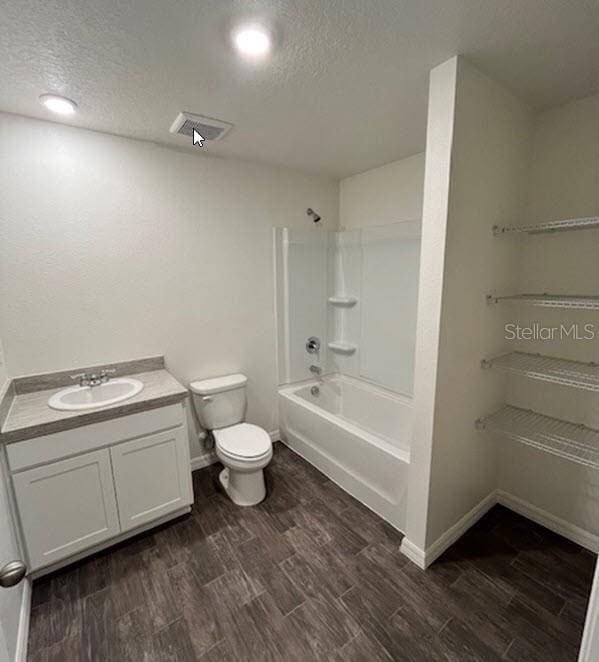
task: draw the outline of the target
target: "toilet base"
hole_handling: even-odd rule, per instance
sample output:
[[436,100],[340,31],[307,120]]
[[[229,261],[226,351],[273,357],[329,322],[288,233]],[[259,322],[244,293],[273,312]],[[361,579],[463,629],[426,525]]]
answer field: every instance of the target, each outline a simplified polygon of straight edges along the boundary
[[241,472],[233,470],[229,468],[224,468],[219,475],[219,481],[224,490],[232,501],[237,505],[242,506],[254,506],[264,500],[266,493],[263,469],[259,469],[251,472]]

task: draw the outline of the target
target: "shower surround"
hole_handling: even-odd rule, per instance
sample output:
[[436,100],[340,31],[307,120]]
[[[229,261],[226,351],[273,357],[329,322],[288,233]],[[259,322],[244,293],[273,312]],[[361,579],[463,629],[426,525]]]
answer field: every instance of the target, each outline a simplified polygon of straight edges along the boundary
[[[274,236],[279,383],[280,433],[284,442],[399,530],[404,530],[412,427],[412,401],[420,239],[420,221],[408,221],[382,226],[328,232],[322,228],[299,229],[276,228]],[[307,352],[306,341],[315,338],[320,341],[320,352]],[[320,368],[324,377],[310,379]]]

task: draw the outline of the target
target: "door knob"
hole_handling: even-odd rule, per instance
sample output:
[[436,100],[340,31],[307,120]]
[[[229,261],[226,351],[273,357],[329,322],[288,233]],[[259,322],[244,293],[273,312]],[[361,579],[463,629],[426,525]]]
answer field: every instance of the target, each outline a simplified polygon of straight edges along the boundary
[[21,561],[16,560],[6,563],[0,570],[0,587],[9,588],[18,584],[25,576],[27,572],[27,565]]

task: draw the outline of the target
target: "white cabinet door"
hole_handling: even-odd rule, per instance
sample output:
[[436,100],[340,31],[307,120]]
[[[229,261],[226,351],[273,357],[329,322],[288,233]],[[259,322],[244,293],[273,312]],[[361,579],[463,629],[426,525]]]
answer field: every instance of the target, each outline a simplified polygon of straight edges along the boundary
[[13,474],[13,483],[22,527],[29,559],[32,570],[46,566],[117,535],[120,531],[111,470],[109,450],[103,449]]
[[110,448],[122,531],[133,529],[188,505],[193,501],[189,458],[188,441],[184,426],[119,444]]

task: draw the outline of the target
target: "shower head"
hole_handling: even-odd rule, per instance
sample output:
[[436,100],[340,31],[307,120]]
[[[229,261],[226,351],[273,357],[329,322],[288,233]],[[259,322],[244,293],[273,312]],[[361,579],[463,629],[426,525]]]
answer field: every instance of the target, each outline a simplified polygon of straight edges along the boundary
[[314,223],[319,223],[321,220],[321,216],[316,213],[312,208],[308,208],[306,212],[308,216],[312,217]]

